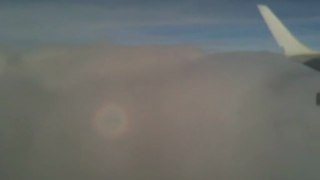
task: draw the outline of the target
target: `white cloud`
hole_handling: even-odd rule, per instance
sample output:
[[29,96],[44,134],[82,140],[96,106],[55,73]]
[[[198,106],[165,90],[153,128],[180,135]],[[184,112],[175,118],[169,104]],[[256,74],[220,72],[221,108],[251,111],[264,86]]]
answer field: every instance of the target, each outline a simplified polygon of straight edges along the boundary
[[37,50],[22,55],[22,61],[31,75],[35,75],[36,78],[40,78],[42,82],[48,85],[48,87],[58,88],[71,87],[75,84],[88,81],[92,78],[97,78],[118,79],[122,80],[128,78],[140,77],[144,73],[151,71],[157,72],[160,71],[166,71],[166,68],[172,68],[169,66],[177,66],[191,61],[203,55],[202,52],[196,48],[185,46],[129,46],[122,46],[104,43],[89,46],[71,47],[54,47]]
[[144,46],[134,47],[109,44],[79,47],[51,47],[21,54],[15,64],[10,65],[11,70],[0,76],[0,133],[1,179],[112,179],[116,180],[137,179],[191,179],[213,179],[217,177],[223,180],[238,179],[236,180],[281,179],[289,176],[291,180],[299,179],[320,179],[316,166],[319,162],[319,107],[315,105],[315,95],[319,90],[319,74],[303,65],[291,62],[281,56],[268,53],[245,53],[217,54],[206,57],[195,48],[176,46]]

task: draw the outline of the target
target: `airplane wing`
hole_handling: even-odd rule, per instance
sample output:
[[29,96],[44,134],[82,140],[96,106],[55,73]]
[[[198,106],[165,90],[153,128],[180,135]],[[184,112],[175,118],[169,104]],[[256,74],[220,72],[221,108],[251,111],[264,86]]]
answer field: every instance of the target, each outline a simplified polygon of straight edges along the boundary
[[265,5],[258,5],[258,8],[267,25],[271,32],[278,45],[283,49],[285,56],[289,58],[297,61],[303,63],[311,59],[318,58],[320,58],[320,52],[314,51],[316,50],[311,49],[297,39],[286,27],[269,8]]

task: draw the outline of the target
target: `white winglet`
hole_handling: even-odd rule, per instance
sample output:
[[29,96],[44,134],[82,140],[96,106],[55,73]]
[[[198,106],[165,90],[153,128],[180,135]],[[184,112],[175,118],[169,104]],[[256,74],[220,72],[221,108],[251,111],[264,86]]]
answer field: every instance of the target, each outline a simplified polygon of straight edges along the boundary
[[315,56],[319,56],[320,53],[313,50],[309,48],[297,39],[294,36],[285,26],[274,14],[266,5],[258,5],[258,8],[267,25],[276,41],[278,45],[282,48],[283,48],[284,52],[285,55],[290,58],[300,57],[300,61],[306,60],[306,58]]

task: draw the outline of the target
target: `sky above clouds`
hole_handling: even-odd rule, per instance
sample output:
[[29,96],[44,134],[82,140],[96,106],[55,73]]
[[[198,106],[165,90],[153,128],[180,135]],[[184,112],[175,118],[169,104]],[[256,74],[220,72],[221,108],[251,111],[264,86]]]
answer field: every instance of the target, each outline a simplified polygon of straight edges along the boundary
[[167,0],[157,1],[135,0],[92,0],[46,1],[1,0],[0,5],[0,20],[2,24],[0,31],[0,41],[3,46],[23,46],[37,45],[45,43],[70,44],[78,44],[108,41],[121,44],[138,45],[161,44],[189,44],[199,46],[209,51],[252,50],[260,50],[279,51],[256,8],[256,4],[262,3],[269,5],[300,39],[316,48],[320,38],[317,36],[320,16],[317,8],[320,3],[316,1],[301,1],[249,0],[243,1],[229,0],[225,1],[217,0]]

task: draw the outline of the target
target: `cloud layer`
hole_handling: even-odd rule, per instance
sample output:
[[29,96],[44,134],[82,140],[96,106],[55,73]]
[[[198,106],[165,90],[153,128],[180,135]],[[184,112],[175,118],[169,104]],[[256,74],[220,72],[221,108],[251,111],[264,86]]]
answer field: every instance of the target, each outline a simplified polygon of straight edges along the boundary
[[[0,114],[1,122],[0,131],[1,179],[113,179],[117,180],[138,179],[191,179],[251,180],[270,179],[318,179],[319,151],[319,108],[315,104],[315,95],[320,89],[319,83],[320,77],[318,73],[299,64],[292,63],[280,56],[267,53],[235,53],[206,56],[197,49],[183,46],[142,46],[136,47],[107,44],[76,47],[51,47],[21,54],[10,55],[2,62],[11,62],[4,66],[0,79]],[[9,58],[15,57],[14,64]]]

